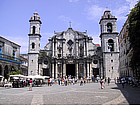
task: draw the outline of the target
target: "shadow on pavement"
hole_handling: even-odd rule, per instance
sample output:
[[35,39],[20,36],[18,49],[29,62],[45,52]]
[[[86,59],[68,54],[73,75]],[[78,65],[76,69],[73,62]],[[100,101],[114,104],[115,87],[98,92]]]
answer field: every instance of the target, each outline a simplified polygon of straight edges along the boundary
[[[140,105],[140,87],[133,87],[129,85],[125,85],[124,88],[123,88],[121,84],[117,84],[117,88],[116,89],[120,90],[125,98],[126,98],[127,102],[131,105]],[[125,105],[125,102],[124,103]]]

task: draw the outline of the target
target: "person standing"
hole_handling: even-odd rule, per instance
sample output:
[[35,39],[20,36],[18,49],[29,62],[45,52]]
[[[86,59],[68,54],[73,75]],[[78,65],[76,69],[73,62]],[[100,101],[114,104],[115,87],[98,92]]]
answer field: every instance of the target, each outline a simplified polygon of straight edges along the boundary
[[80,85],[81,87],[83,84],[83,78],[81,76]]
[[125,80],[123,77],[121,80],[122,88],[124,88]]
[[111,80],[108,76],[107,83],[108,81],[108,86],[110,84],[110,80]]

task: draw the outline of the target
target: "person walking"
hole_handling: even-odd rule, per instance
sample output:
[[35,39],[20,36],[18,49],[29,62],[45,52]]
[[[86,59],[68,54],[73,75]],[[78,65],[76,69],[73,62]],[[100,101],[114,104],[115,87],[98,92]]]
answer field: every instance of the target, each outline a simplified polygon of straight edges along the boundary
[[33,82],[31,78],[29,81],[29,91],[32,91],[32,86]]
[[102,78],[100,81],[101,89],[106,88],[104,86],[104,82]]

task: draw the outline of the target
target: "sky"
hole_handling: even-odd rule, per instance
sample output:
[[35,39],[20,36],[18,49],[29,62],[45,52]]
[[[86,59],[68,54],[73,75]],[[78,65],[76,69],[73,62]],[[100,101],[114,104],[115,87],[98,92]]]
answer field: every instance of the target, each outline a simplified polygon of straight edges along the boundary
[[87,30],[88,35],[93,37],[93,42],[96,44],[100,44],[100,39],[99,37],[100,33],[100,29],[99,22],[102,15],[105,10],[109,9],[113,15],[118,18],[117,25],[119,33],[122,28],[127,17],[131,10],[137,2],[139,0],[0,0],[0,36],[1,36],[14,42],[21,45],[21,53],[28,53],[28,42],[29,40],[28,35],[30,26],[29,21],[30,17],[32,16],[34,12],[38,12],[41,18],[42,23],[41,28],[41,36],[42,34],[41,43],[41,48],[42,50],[47,43],[49,38],[53,36],[54,31],[59,32],[66,30],[69,26],[70,21],[73,29],[79,31],[83,31],[83,32]]

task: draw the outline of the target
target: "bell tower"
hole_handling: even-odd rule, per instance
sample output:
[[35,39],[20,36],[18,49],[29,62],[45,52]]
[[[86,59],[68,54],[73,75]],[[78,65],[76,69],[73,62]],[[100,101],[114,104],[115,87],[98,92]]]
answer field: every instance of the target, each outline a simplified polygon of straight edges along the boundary
[[106,11],[105,11],[101,19],[99,24],[100,24],[101,33],[100,36],[101,40],[101,44],[103,56],[103,74],[104,78],[109,78],[113,79],[117,77],[119,77],[119,49],[118,40],[117,23],[117,18],[111,14],[112,13],[108,10]]
[[40,40],[41,38],[40,29],[42,22],[41,22],[39,14],[36,11],[32,17],[31,17],[29,21],[30,23],[30,30],[28,36],[29,36],[29,40],[28,55],[28,75],[38,75],[39,73],[39,67],[38,60],[40,48]]

